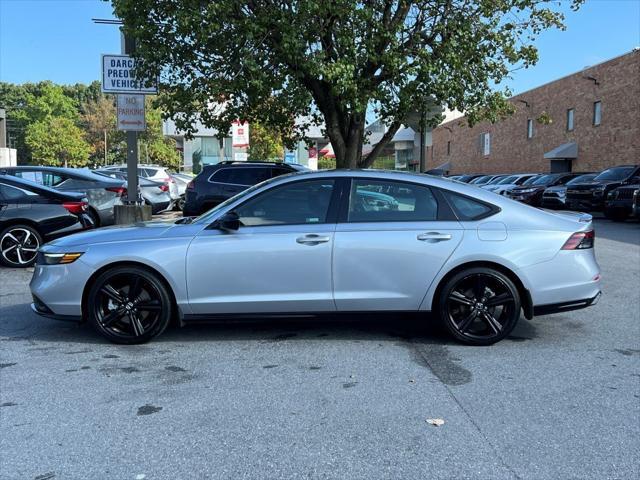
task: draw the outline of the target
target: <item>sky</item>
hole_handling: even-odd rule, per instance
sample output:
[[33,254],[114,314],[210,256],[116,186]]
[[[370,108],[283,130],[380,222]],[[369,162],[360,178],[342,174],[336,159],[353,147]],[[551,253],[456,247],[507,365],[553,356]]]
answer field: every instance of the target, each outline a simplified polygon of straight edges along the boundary
[[[0,0],[0,81],[19,83],[51,80],[57,83],[89,83],[100,78],[100,54],[105,53],[120,53],[120,36],[116,26],[93,24],[91,18],[112,18],[111,4],[98,0]],[[536,66],[515,71],[507,84],[514,94],[525,91],[545,83],[622,54],[640,46],[640,0],[588,0],[578,12],[571,12],[568,1],[564,0],[560,4],[566,15],[566,31],[553,30],[544,32],[535,43],[539,49],[540,60]]]

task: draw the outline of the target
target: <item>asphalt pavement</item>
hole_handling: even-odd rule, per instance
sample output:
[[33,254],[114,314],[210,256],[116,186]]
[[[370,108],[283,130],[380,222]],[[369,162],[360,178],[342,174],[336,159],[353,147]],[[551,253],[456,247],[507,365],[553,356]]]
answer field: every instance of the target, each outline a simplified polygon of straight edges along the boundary
[[[492,347],[474,348],[456,344],[425,318],[389,315],[239,322],[171,329],[151,343],[140,346],[116,346],[105,342],[89,328],[37,317],[28,310],[30,272],[0,268],[0,479],[79,479],[343,479],[628,479],[640,477],[640,223],[615,224],[602,219],[596,222],[596,253],[603,272],[604,295],[596,307],[522,321],[509,338]],[[432,426],[426,419],[443,419],[443,426]]]

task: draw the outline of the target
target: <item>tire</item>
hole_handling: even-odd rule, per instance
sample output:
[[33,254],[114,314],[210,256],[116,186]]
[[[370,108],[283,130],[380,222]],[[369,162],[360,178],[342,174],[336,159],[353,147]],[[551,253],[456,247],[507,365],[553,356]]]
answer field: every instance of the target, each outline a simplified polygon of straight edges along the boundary
[[90,287],[86,304],[89,321],[95,330],[113,343],[122,344],[137,344],[144,343],[161,334],[168,327],[172,315],[173,305],[168,288],[158,275],[144,268],[135,266],[122,266],[109,269],[98,276]]
[[441,320],[446,328],[455,339],[462,343],[469,345],[484,346],[494,344],[509,335],[519,320],[521,307],[521,302],[517,287],[507,276],[493,269],[481,267],[475,267],[458,272],[449,279],[440,290],[437,302],[437,310]]
[[21,224],[9,226],[0,232],[0,263],[6,266],[14,268],[25,268],[33,266],[37,259],[37,252],[43,242],[40,233],[32,226]]
[[100,218],[96,211],[91,208],[89,209],[88,209],[86,213],[88,214],[91,219],[93,223],[93,228],[99,228],[101,223]]
[[176,205],[176,209],[183,212],[185,204],[186,200],[184,195],[183,195],[177,200]]

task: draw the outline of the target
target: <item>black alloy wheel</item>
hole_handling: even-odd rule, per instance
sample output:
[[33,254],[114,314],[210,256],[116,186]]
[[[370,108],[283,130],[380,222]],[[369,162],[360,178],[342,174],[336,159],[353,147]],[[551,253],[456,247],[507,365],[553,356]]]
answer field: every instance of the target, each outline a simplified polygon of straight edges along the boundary
[[17,268],[24,268],[32,266],[36,261],[38,250],[42,243],[42,238],[36,229],[27,225],[13,225],[3,230],[0,234],[0,262],[7,266]]
[[521,302],[517,288],[509,278],[500,272],[486,268],[472,268],[455,274],[442,289],[439,298],[439,313],[446,327],[457,340],[470,345],[490,345],[504,338],[513,330],[520,316]]
[[100,275],[92,285],[88,296],[87,307],[90,322],[98,332],[114,343],[125,344],[134,344],[143,343],[162,333],[169,324],[172,311],[172,303],[167,288],[157,275],[144,268],[132,266],[122,266],[108,270]]

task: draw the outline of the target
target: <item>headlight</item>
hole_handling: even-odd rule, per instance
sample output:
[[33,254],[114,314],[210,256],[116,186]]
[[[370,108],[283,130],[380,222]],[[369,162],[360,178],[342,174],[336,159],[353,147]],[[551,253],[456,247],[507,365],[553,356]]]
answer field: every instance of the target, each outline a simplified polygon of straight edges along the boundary
[[609,192],[607,196],[608,199],[613,199],[617,198],[618,194],[618,192],[617,190],[613,190]]
[[527,189],[520,190],[516,192],[513,193],[531,193],[536,191],[536,189],[534,188],[529,188]]
[[37,263],[41,265],[49,265],[68,264],[72,263],[80,257],[84,253],[49,253],[39,252]]

